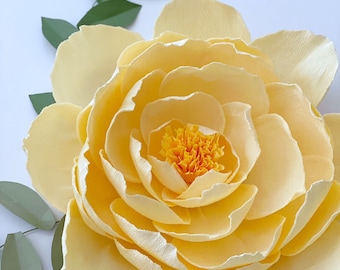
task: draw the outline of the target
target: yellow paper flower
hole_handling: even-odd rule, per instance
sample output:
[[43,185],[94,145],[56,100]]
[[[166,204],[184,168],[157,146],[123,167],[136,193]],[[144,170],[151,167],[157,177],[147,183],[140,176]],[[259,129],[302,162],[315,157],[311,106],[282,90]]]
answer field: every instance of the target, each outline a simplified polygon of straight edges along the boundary
[[153,40],[144,41],[139,35],[123,29],[100,25],[82,28],[59,47],[52,75],[53,91],[57,103],[44,109],[33,123],[24,144],[28,154],[28,168],[35,188],[50,202],[67,214],[63,236],[64,269],[298,269],[338,269],[340,257],[340,225],[336,219],[340,211],[340,167],[340,114],[320,115],[316,108],[334,78],[337,67],[337,59],[333,44],[326,38],[307,31],[283,31],[252,41],[242,18],[235,9],[213,0],[175,0],[166,5],[156,23]]

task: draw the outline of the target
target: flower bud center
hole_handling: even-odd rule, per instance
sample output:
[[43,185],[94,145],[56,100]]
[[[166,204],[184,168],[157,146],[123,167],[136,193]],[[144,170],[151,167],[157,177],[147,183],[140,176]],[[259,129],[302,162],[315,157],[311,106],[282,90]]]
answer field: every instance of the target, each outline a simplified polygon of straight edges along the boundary
[[192,183],[196,177],[204,174],[212,169],[219,171],[223,170],[224,166],[217,161],[224,155],[224,146],[219,146],[219,133],[206,135],[202,133],[197,125],[189,125],[183,128],[178,128],[173,131],[171,127],[167,126],[164,134],[162,137],[160,154],[165,158],[165,161],[169,162],[182,176],[187,183]]

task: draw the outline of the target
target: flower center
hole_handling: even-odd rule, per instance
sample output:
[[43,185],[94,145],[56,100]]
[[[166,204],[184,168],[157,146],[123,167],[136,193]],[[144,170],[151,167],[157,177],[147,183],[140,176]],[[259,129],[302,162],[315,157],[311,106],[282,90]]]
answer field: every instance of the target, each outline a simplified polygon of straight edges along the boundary
[[183,128],[178,128],[173,131],[171,127],[167,126],[164,134],[162,137],[160,154],[165,158],[165,161],[169,162],[182,176],[187,183],[192,183],[196,177],[204,174],[212,169],[219,171],[223,170],[224,166],[217,161],[224,155],[224,146],[219,146],[219,134],[206,135],[202,133],[197,125],[191,125]]

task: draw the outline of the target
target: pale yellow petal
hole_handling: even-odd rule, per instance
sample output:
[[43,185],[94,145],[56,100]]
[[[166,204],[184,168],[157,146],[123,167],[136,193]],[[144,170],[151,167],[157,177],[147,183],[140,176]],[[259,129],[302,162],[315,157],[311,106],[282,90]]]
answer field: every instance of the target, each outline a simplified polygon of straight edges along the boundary
[[333,43],[325,37],[314,34],[308,31],[282,31],[263,37],[253,42],[253,44],[261,49],[272,58],[276,70],[282,81],[289,83],[294,83],[298,84],[314,106],[317,106],[322,99],[333,80],[338,66],[338,62]]
[[205,39],[213,37],[240,37],[248,42],[250,39],[250,35],[244,22],[240,14],[232,7],[214,0],[202,1],[204,0],[187,0],[183,1],[179,0],[174,0],[167,4],[164,8],[156,22],[154,32],[154,36],[157,36],[166,31],[171,31],[181,33],[197,39]]
[[334,151],[333,153],[334,157],[333,158],[333,162],[335,166],[335,170],[334,179],[340,182],[340,114],[326,114],[324,117],[326,123],[330,130],[333,142],[333,147]]
[[150,132],[173,119],[178,119],[187,124],[189,123],[209,128],[220,133],[224,130],[225,120],[223,111],[218,101],[213,97],[202,92],[195,92],[190,95],[183,97],[177,97],[177,96],[160,99],[146,105],[141,115],[140,122],[141,133],[145,142],[148,143],[149,141]]
[[261,150],[260,156],[254,167],[250,173],[245,183],[257,186],[259,190],[252,207],[247,218],[251,219],[265,216],[273,213],[287,205],[287,204],[305,191],[304,183],[305,179],[302,156],[296,142],[292,136],[286,123],[280,115],[271,114],[260,116],[253,121],[256,129]]
[[88,135],[87,132],[87,127],[88,123],[89,115],[92,110],[93,107],[90,103],[89,105],[82,109],[77,118],[77,133],[78,137],[82,144],[84,144],[86,141]]
[[330,190],[325,199],[309,221],[299,234],[291,241],[285,246],[281,250],[281,254],[289,256],[294,256],[299,253],[313,243],[317,239],[318,239],[331,223],[340,212],[340,185],[338,182],[334,182]]
[[231,102],[223,105],[223,109],[225,113],[226,123],[224,133],[229,140],[234,150],[240,161],[240,166],[237,177],[233,181],[243,180],[248,174],[251,170],[256,162],[259,156],[261,151],[257,137],[256,131],[253,123],[252,116],[252,108],[250,105],[238,102]]
[[81,148],[76,132],[76,120],[81,108],[71,104],[61,103],[63,104],[55,104],[45,108],[31,125],[28,136],[24,141],[24,148],[27,153],[27,168],[32,179],[32,183],[36,190],[54,206],[65,213],[68,201],[73,197],[72,186],[72,174],[73,160],[78,154]]
[[107,160],[102,153],[102,161],[105,172],[107,176],[111,182],[122,199],[133,209],[142,215],[148,217],[149,219],[168,224],[185,224],[190,222],[190,217],[187,210],[177,207],[173,207],[171,208],[163,202],[161,202],[152,197],[145,189],[143,185],[129,182],[125,181],[123,174],[115,169]]
[[181,66],[190,66],[199,68],[213,62],[218,62],[237,67],[243,68],[251,74],[257,75],[266,83],[274,82],[278,81],[277,76],[273,69],[273,66],[265,59],[242,51],[238,51],[235,45],[229,42],[223,42],[214,44],[201,40],[186,40],[170,43],[155,43],[144,51],[129,64],[126,69],[126,73],[122,82],[122,87],[123,91],[129,91],[135,83],[149,73],[157,69],[161,69],[167,73]]
[[188,95],[194,91],[201,91],[213,96],[222,104],[229,102],[239,101],[250,105],[252,109],[251,112],[254,117],[269,112],[269,102],[264,83],[260,77],[253,75],[241,68],[220,63],[213,62],[201,68],[188,67],[186,66],[178,68],[168,74],[164,79],[160,88],[160,96],[183,96]]
[[140,183],[139,178],[131,158],[130,151],[130,136],[132,129],[139,128],[140,122],[140,115],[145,104],[149,103],[156,99],[158,95],[158,89],[162,79],[164,76],[162,71],[156,70],[137,82],[128,93],[123,101],[121,106],[117,113],[115,114],[109,127],[106,133],[105,150],[111,164],[118,170],[124,172],[124,177],[129,181]]
[[255,197],[257,190],[256,186],[242,185],[239,188],[226,198],[208,206],[190,209],[191,220],[190,224],[178,225],[168,225],[155,222],[154,225],[160,232],[164,233],[176,238],[192,242],[202,242],[220,239],[234,232],[243,220],[249,209]]
[[293,136],[297,141],[300,149],[303,155],[317,155],[332,159],[332,148],[330,142],[330,137],[325,128],[324,120],[313,107],[308,99],[304,95],[299,86],[277,83],[268,85],[267,89],[270,101],[270,113],[276,113],[282,116],[288,124]]
[[269,255],[279,238],[283,223],[284,223],[284,217],[277,215],[271,215],[265,218],[249,221],[244,221],[234,233],[224,238],[218,240],[206,242],[190,242],[177,239],[172,240],[175,246],[176,246],[180,255],[187,261],[193,265],[205,269],[226,269],[241,266],[263,260]]
[[66,41],[61,44],[58,48],[55,62],[51,76],[54,96],[57,102],[70,102],[83,107],[87,105],[94,96],[95,91],[107,81],[112,75],[116,67],[117,60],[123,50],[131,44],[142,39],[140,35],[121,28],[102,25],[94,26],[83,26]]
[[279,260],[280,256],[280,253],[278,252],[274,254],[267,257],[263,260],[258,262],[253,263],[243,267],[237,268],[234,270],[264,270],[268,269]]
[[64,263],[62,270],[71,270],[75,269],[90,270],[96,269],[97,270],[118,269],[131,270],[136,269],[120,255],[113,240],[102,236],[94,232],[86,226],[81,217],[75,201],[73,199],[69,204],[66,216],[62,239]]
[[321,270],[319,269],[335,270],[339,268],[340,262],[340,223],[334,221],[329,227],[321,236],[318,240],[302,252],[294,256],[282,256],[278,262],[270,269],[273,270],[303,270]]
[[149,254],[153,257],[167,265],[172,267],[176,269],[185,269],[183,265],[179,260],[177,256],[177,250],[172,244],[167,242],[166,238],[156,230],[153,226],[151,221],[144,217],[140,215],[124,203],[121,199],[117,199],[111,206],[112,210],[117,222],[121,228],[139,248],[143,250]]

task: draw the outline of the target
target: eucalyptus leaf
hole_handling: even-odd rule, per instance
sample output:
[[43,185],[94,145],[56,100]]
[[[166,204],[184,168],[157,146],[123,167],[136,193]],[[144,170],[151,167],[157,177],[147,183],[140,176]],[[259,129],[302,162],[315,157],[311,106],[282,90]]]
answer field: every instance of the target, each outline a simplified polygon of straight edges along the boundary
[[82,25],[90,25],[103,24],[115,26],[127,27],[134,21],[138,14],[142,6],[125,0],[116,0],[114,1],[103,1],[89,10],[85,15],[79,22],[77,25],[79,27]]
[[39,114],[43,108],[54,103],[55,103],[55,101],[51,92],[46,92],[48,93],[42,93],[29,95],[29,97],[34,108],[37,113]]
[[19,232],[12,234],[8,234],[6,240],[3,251],[1,263],[1,270],[42,270],[42,265],[40,260],[35,250],[31,244],[27,239],[21,232]]
[[51,210],[48,206],[36,192],[22,184],[13,182],[0,181],[0,203],[13,213],[26,221],[34,226],[44,230],[51,230],[54,226],[56,222]]
[[62,268],[63,264],[62,244],[62,234],[64,226],[65,219],[65,215],[60,221],[55,231],[52,243],[51,254],[52,265],[54,270],[59,270]]
[[42,17],[42,31],[45,37],[53,47],[57,48],[61,42],[65,40],[73,33],[79,30],[78,29],[70,23],[64,20]]

